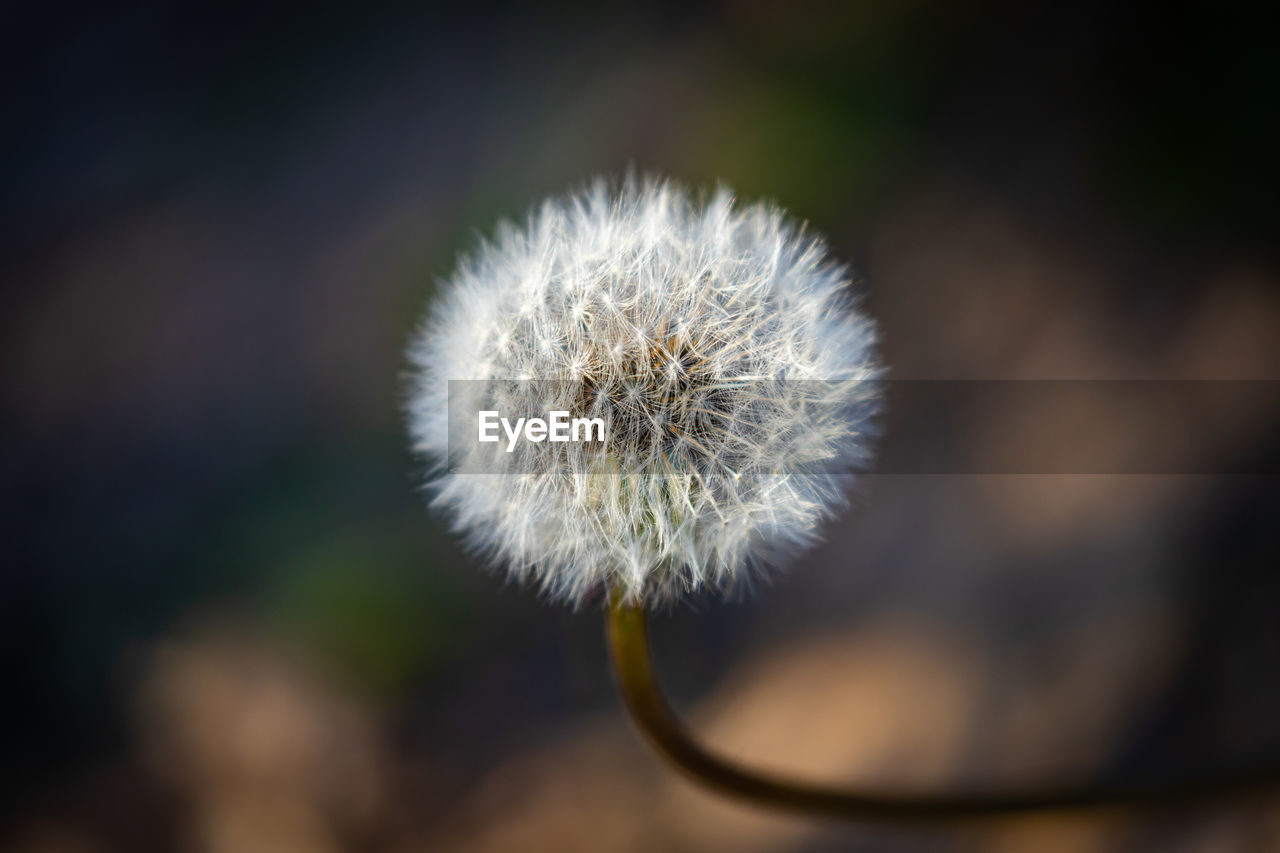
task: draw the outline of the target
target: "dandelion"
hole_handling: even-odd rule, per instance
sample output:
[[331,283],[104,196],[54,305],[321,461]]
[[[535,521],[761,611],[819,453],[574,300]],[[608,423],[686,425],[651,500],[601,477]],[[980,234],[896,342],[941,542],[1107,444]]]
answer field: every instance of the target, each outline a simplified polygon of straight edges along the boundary
[[[703,748],[687,734],[667,704],[656,681],[647,640],[646,607],[702,589],[726,590],[748,581],[761,566],[816,540],[819,524],[844,502],[844,477],[868,463],[870,426],[878,407],[874,325],[853,305],[846,269],[828,259],[821,241],[767,205],[737,206],[725,189],[701,203],[673,182],[627,180],[614,193],[600,180],[583,194],[545,202],[521,229],[508,224],[459,267],[409,352],[416,369],[408,408],[415,449],[433,460],[429,490],[475,550],[559,600],[576,603],[607,589],[610,653],[620,691],[634,720],[660,754],[699,783],[741,800],[815,816],[904,823],[934,823],[1119,805],[1180,807],[1273,791],[1280,786],[1280,768],[1275,761],[1242,770],[1137,784],[955,793],[889,793],[831,788],[745,769]],[[573,424],[608,435],[598,448],[555,440],[556,430]],[[461,440],[454,422],[458,411],[479,414],[474,441]],[[484,435],[500,423],[508,442]]]
[[[843,504],[847,474],[868,462],[870,425],[877,408],[874,325],[854,306],[847,269],[829,259],[822,240],[765,203],[739,206],[725,188],[701,202],[673,182],[628,178],[615,191],[599,179],[584,193],[542,203],[521,228],[506,223],[444,284],[441,300],[409,351],[417,372],[408,408],[415,449],[434,461],[429,490],[474,550],[555,599],[577,604],[599,589],[620,590],[627,602],[659,603],[702,589],[731,590],[817,537],[820,523]],[[461,468],[450,466],[449,380],[467,380],[494,410],[561,409],[604,421],[609,440],[603,455],[566,447],[486,456],[484,473],[460,473],[489,448],[476,447]]]

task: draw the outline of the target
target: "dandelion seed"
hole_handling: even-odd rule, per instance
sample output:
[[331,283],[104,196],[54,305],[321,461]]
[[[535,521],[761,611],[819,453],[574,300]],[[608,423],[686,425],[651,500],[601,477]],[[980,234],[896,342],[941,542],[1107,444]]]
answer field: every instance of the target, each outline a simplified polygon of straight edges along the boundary
[[[868,463],[870,424],[878,409],[874,326],[852,303],[846,269],[828,259],[822,241],[767,204],[738,206],[723,188],[702,204],[674,182],[628,178],[616,190],[599,180],[583,193],[537,207],[523,230],[508,225],[459,266],[409,352],[416,373],[407,406],[414,447],[434,463],[428,484],[434,505],[444,510],[472,549],[558,600],[577,604],[601,589],[616,588],[631,603],[661,603],[703,588],[729,590],[817,537],[820,523],[844,504],[846,474]],[[449,469],[449,380],[520,380],[537,380],[550,410],[560,409],[600,418],[608,425],[606,450],[590,459],[556,444],[555,468],[530,469],[527,454],[499,454],[507,468],[489,474],[458,473]],[[522,412],[532,392],[504,382],[498,403]]]

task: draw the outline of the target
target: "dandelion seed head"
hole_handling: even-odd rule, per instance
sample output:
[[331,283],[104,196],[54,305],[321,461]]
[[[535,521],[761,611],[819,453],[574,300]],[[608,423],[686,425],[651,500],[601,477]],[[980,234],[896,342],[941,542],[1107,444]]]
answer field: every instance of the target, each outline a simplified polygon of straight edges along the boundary
[[[414,448],[432,463],[427,485],[433,500],[474,551],[557,600],[578,604],[602,590],[616,587],[631,602],[662,603],[702,589],[730,590],[818,538],[821,522],[844,504],[848,474],[869,462],[873,419],[879,408],[874,324],[853,303],[847,269],[829,259],[823,241],[767,204],[738,205],[725,188],[702,200],[670,181],[629,178],[615,187],[600,179],[583,192],[537,206],[522,229],[508,224],[457,267],[409,350],[415,373],[406,406]],[[449,467],[449,380],[472,380],[495,395],[491,407],[520,413],[530,406],[530,389],[513,380],[536,380],[540,407],[581,412],[607,423],[606,450],[592,454],[562,445],[542,445],[535,465],[528,454],[496,454],[498,470],[462,474]]]

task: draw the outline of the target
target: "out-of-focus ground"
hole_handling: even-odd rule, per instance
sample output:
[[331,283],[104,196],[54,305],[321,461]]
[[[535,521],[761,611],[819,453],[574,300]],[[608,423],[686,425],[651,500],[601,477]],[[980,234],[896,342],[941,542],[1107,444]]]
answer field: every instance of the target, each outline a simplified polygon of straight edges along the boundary
[[[811,223],[855,269],[895,379],[1280,379],[1280,144],[1275,24],[1229,4],[1177,12],[1111,4],[823,5],[744,3],[713,11],[489,8],[463,13],[279,5],[259,10],[28,7],[5,27],[6,178],[0,191],[0,429],[8,555],[0,568],[4,680],[0,847],[22,851],[706,850],[1257,851],[1280,849],[1280,799],[1169,814],[1040,819],[954,831],[832,826],[765,814],[710,797],[673,775],[638,740],[612,694],[597,612],[555,609],[477,567],[422,504],[399,413],[404,342],[454,257],[500,216],[519,217],[534,199],[631,166],[774,199]],[[918,788],[1169,775],[1280,752],[1280,496],[1274,475],[869,476],[821,545],[741,602],[706,601],[654,618],[655,652],[676,702],[710,744],[742,759],[813,778]],[[1181,429],[1169,412],[1119,405],[1032,419],[1015,404],[963,422],[918,423],[884,438],[901,455],[940,439],[975,452],[1009,442],[1069,448],[1083,425],[1114,431],[1117,460],[1153,434]],[[1275,470],[1280,400],[1265,394],[1212,415],[1231,442],[1202,450],[1226,470]]]

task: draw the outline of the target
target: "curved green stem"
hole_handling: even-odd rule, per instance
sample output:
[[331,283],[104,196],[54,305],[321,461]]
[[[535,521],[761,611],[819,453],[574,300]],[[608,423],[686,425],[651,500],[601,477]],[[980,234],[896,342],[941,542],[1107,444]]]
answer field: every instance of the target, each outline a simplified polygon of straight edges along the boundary
[[998,818],[1034,812],[1060,812],[1086,809],[1184,806],[1235,798],[1280,789],[1280,767],[1272,765],[1243,771],[1137,785],[974,793],[889,794],[832,788],[767,775],[742,768],[707,751],[691,738],[669,707],[655,679],[649,651],[644,609],[623,603],[620,596],[614,595],[608,611],[608,640],[619,689],[634,720],[655,749],[694,781],[729,796],[760,805],[814,816],[872,822],[939,823]]

